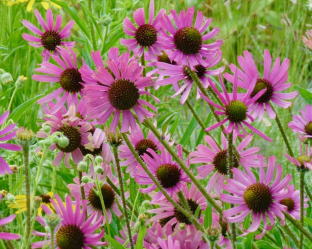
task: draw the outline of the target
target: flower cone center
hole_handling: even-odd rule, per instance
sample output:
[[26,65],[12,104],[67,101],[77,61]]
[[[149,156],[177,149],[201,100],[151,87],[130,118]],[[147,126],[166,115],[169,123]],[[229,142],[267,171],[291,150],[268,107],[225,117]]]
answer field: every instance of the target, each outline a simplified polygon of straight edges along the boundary
[[199,52],[202,46],[202,36],[201,34],[196,28],[192,27],[185,27],[180,29],[179,29],[174,36],[174,42],[178,50],[187,55],[196,54]]
[[174,216],[170,216],[159,220],[159,225],[160,223],[161,227],[164,227],[173,217],[174,219]]
[[80,145],[81,147],[81,135],[77,128],[70,126],[64,126],[60,128],[59,129],[58,131],[62,132],[68,139],[69,140],[69,144],[64,148],[60,147],[57,143],[56,146],[57,148],[62,151],[66,153],[72,152],[78,148]]
[[50,196],[46,194],[41,194],[40,196],[42,200],[42,203],[47,204],[51,203],[50,198],[51,200],[51,196]]
[[233,102],[232,100],[226,108],[226,114],[231,122],[238,123],[244,121],[247,117],[247,106],[243,102],[238,100],[234,100]]
[[[178,222],[187,224],[188,225],[192,224],[192,222],[183,214],[178,210],[175,207],[174,210],[174,215],[178,221]],[[191,199],[187,199],[187,202],[190,209],[194,216],[199,204],[198,206],[197,202]],[[200,210],[198,218],[200,218],[201,214],[201,212]],[[182,206],[183,205],[179,202],[178,204]]]
[[[101,188],[101,190],[102,196],[104,201],[105,209],[109,209],[113,206],[115,199],[115,193],[113,189],[108,185],[107,184],[103,184]],[[90,190],[88,199],[93,208],[97,210],[102,210],[102,207],[100,197],[95,193],[94,189],[96,189],[96,186],[95,186]]]
[[260,103],[264,103],[269,102],[273,94],[273,88],[272,84],[268,81],[264,79],[258,79],[253,90],[251,94],[251,97],[253,97],[259,92],[264,89],[266,89],[266,90],[262,95],[256,102]]
[[163,62],[169,64],[176,65],[176,62],[174,61],[171,62],[171,61],[168,55],[163,51],[162,50],[162,54],[157,57],[157,59],[159,62]]
[[135,146],[135,149],[140,156],[144,155],[144,153],[148,154],[149,156],[153,158],[151,153],[147,152],[148,147],[149,148],[155,151],[156,152],[157,152],[157,148],[156,144],[152,141],[148,139],[144,139],[140,140]]
[[228,160],[227,151],[225,150],[221,150],[223,151],[218,152],[215,156],[213,160],[213,164],[215,168],[220,174],[227,175],[228,173]]
[[110,87],[108,91],[108,98],[112,106],[119,110],[128,110],[137,104],[138,100],[140,96],[139,91],[137,87],[134,83],[129,80],[125,79],[119,79],[114,82]]
[[256,213],[263,213],[268,210],[273,200],[272,197],[269,187],[262,183],[256,183],[251,185],[245,190],[244,195],[244,200],[247,207],[251,210]]
[[51,31],[47,31],[42,35],[41,40],[41,42],[44,48],[50,51],[54,51],[55,50],[57,46],[61,45],[61,38],[58,32],[50,30]]
[[176,185],[180,180],[181,175],[180,168],[175,165],[171,164],[164,164],[160,166],[159,166],[156,171],[156,176],[163,188],[170,188],[176,186]]
[[61,249],[81,249],[84,245],[84,235],[80,228],[78,226],[74,225],[66,225],[60,227],[56,234],[56,242],[57,246]]
[[75,93],[80,91],[83,87],[83,85],[81,84],[83,81],[80,72],[77,70],[79,69],[71,68],[69,69],[65,69],[62,74],[61,74],[59,83],[64,90],[71,93]]
[[156,30],[153,26],[148,24],[143,24],[145,25],[140,26],[135,33],[135,38],[138,44],[141,46],[145,47],[149,47],[156,43],[157,39],[157,32]]
[[286,198],[281,201],[280,202],[281,204],[286,206],[287,208],[287,212],[289,212],[293,210],[294,210],[295,204],[295,202],[290,198]]
[[305,126],[305,130],[308,135],[312,135],[312,122],[310,122]]

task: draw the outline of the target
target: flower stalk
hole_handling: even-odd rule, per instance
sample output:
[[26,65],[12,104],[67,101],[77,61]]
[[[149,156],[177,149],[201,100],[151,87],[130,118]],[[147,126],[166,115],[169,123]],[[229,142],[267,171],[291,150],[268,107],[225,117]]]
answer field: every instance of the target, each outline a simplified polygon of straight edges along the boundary
[[[304,182],[305,170],[300,170],[300,203],[300,221],[302,226],[304,226]],[[303,243],[304,237],[303,239],[303,234],[301,231],[300,236],[300,238],[299,249],[302,249],[303,247]]]

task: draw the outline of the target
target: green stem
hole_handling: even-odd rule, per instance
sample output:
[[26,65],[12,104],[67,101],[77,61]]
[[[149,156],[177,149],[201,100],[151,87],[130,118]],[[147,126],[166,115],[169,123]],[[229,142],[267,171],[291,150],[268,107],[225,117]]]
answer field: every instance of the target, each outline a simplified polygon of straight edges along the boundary
[[[34,212],[33,217],[31,224],[30,234],[32,234],[32,232],[34,229],[35,222],[36,220],[37,212],[38,208],[33,209]],[[30,244],[30,239],[29,239],[26,244],[26,248],[27,248],[31,249]]]
[[[92,42],[94,51],[97,51],[97,46],[95,36],[93,24],[90,16],[88,19],[88,20],[90,28]],[[92,0],[88,0],[88,8],[90,13],[92,14]]]
[[[43,150],[43,153],[40,161],[38,166],[38,170],[35,178],[33,189],[33,196],[32,194],[33,198],[36,194],[37,187],[39,182],[39,180],[41,173],[42,166],[48,150],[46,149],[49,149],[45,146]],[[55,192],[52,190],[53,194]],[[53,167],[55,168],[54,165]],[[26,176],[26,171],[25,174]],[[51,188],[53,189],[53,187]]]
[[136,159],[136,160],[145,171],[157,187],[162,193],[169,202],[179,211],[189,219],[193,223],[196,228],[204,233],[205,233],[205,231],[202,226],[198,223],[194,216],[188,212],[171,198],[168,194],[163,188],[158,181],[151,172],[150,172],[145,164],[137,153],[135,149],[130,141],[128,137],[125,133],[121,133],[122,136],[128,147]]
[[192,213],[192,212],[189,206],[187,201],[184,196],[182,191],[179,191],[177,194],[178,197],[184,208],[190,213]]
[[312,234],[301,225],[299,221],[298,221],[289,215],[288,213],[284,212],[283,213],[288,220],[302,232],[312,243]]
[[285,221],[285,225],[283,227],[284,230],[287,234],[292,240],[296,246],[298,249],[299,247],[299,241],[296,235],[296,234],[293,233],[293,232],[286,223]]
[[126,222],[128,233],[131,249],[134,249],[131,232],[131,229],[128,217],[127,208],[125,199],[124,190],[122,179],[121,169],[119,161],[118,152],[118,147],[114,146],[113,145],[113,150],[118,176],[120,188],[121,193],[121,197],[124,211],[124,215]]
[[[189,169],[179,157],[171,147],[166,140],[160,139],[159,140],[165,148],[172,156],[182,169],[188,176],[195,185],[204,196],[209,202],[216,210],[217,212],[221,214],[222,210],[219,206],[207,192],[205,188],[202,186],[198,180],[192,173]],[[149,128],[157,138],[160,138],[161,136],[159,132],[149,119],[146,119],[144,122]]]
[[279,117],[272,104],[270,102],[270,105],[272,109],[275,113],[276,115],[276,119],[275,119],[279,129],[282,135],[284,141],[286,145],[288,150],[291,157],[294,157],[294,154],[290,145],[289,141],[287,137],[284,129],[279,118]]
[[10,110],[13,100],[14,97],[16,93],[18,88],[16,86],[13,92],[8,106],[7,110]]
[[143,77],[146,77],[146,73],[145,62],[144,51],[141,57],[141,64],[143,68]]
[[[140,188],[139,190],[138,188],[137,193],[134,203],[132,210],[131,218],[130,221],[130,225],[132,223],[135,211],[136,206],[138,199],[138,198],[140,194]],[[127,205],[128,207],[128,204]]]
[[51,245],[50,249],[54,249],[54,229],[51,229],[50,233],[51,235],[50,239],[51,241]]
[[78,171],[79,176],[79,180],[80,186],[81,194],[82,199],[85,199],[85,195],[84,186],[81,185],[82,183],[82,172]]
[[[106,223],[109,236],[111,236],[110,227],[108,217],[106,210],[105,204],[104,202],[103,195],[101,189],[102,185],[101,187],[100,182],[98,179],[98,175],[97,173],[95,174],[96,178],[96,182],[97,190],[99,194],[101,204],[102,208],[106,221],[105,223]],[[95,162],[93,162],[94,164],[92,165],[96,165]]]
[[[305,173],[302,169],[302,171],[300,171],[300,221],[302,226],[304,226],[304,179]],[[303,234],[301,231],[300,236],[300,240],[299,249],[302,249],[304,241],[303,243],[304,237],[303,239]]]
[[30,220],[31,216],[30,199],[30,194],[29,175],[29,167],[28,169],[29,163],[29,145],[27,144],[23,146],[24,165],[25,170],[25,174],[26,192],[26,243],[27,245],[30,238],[30,229],[31,225]]

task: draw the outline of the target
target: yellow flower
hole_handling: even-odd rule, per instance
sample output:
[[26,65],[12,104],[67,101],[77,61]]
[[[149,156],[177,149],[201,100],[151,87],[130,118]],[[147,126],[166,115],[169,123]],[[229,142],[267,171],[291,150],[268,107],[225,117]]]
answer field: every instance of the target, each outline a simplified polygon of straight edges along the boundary
[[50,4],[60,9],[62,7],[48,0],[2,0],[2,1],[7,3],[7,6],[11,6],[15,4],[20,3],[28,2],[26,10],[29,12],[33,9],[33,5],[34,5],[36,1],[39,2],[41,2],[42,6],[47,10],[49,7],[50,9]]
[[[26,195],[18,195],[16,196],[15,197],[15,203],[6,201],[10,204],[8,206],[9,208],[20,209],[14,213],[17,214],[23,212],[27,210],[26,199]],[[38,209],[38,215],[41,215],[42,211],[42,205],[46,205],[53,213],[54,209],[53,206],[49,199],[51,199],[53,196],[53,192],[49,192],[46,194],[40,195],[41,199],[42,197],[42,202],[40,207]],[[31,197],[32,199],[32,196]]]

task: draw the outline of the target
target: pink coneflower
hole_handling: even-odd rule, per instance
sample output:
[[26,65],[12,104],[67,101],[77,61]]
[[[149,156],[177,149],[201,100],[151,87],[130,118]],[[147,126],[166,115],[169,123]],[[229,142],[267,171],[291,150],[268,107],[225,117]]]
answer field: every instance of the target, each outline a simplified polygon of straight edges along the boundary
[[[21,238],[21,236],[16,234],[8,233],[4,232],[0,232],[0,239],[7,240],[16,240]],[[15,219],[16,215],[14,214],[2,219],[0,219],[0,226],[3,226],[11,222]],[[0,193],[0,201],[1,203],[2,196]]]
[[292,129],[292,131],[297,132],[301,134],[306,138],[312,138],[312,105],[306,105],[304,110],[301,109],[300,111],[302,115],[300,115],[298,114],[293,117],[293,121],[289,122],[288,127]]
[[144,88],[154,85],[150,77],[142,77],[142,71],[143,69],[138,63],[121,60],[118,67],[117,62],[113,61],[107,61],[107,69],[101,66],[97,70],[91,77],[99,83],[93,84],[86,84],[83,91],[88,102],[88,113],[91,119],[96,119],[99,124],[104,124],[113,114],[113,119],[110,127],[110,131],[115,131],[120,119],[120,115],[122,114],[121,132],[127,132],[130,126],[133,132],[136,130],[136,122],[131,110],[131,109],[136,113],[138,120],[142,123],[146,117],[151,118],[155,115],[147,110],[142,106],[144,105],[157,112],[157,109],[150,103],[142,99],[140,99],[141,95],[149,95],[155,97],[148,92]]
[[[137,132],[132,132],[128,136],[129,139],[131,143],[137,152],[139,156],[143,156],[145,154],[151,155],[147,150],[147,149],[151,149],[157,153],[159,152],[162,146],[158,139],[155,137],[151,131],[149,131],[147,136],[146,139],[139,125],[137,125]],[[134,176],[134,172],[136,168],[139,164],[136,160],[134,156],[124,141],[123,143],[119,148],[120,151],[119,154],[120,159],[124,159],[126,160],[120,162],[121,167],[122,166],[127,166],[126,172],[131,174],[132,178]],[[170,136],[171,135],[166,135],[164,139],[171,144],[174,144],[169,142]]]
[[271,142],[274,141],[268,137],[248,123],[246,120],[254,121],[253,117],[249,115],[250,110],[250,106],[261,96],[265,90],[263,89],[250,99],[250,94],[253,90],[256,83],[256,77],[249,86],[248,90],[245,94],[242,99],[238,99],[237,90],[238,74],[237,70],[234,76],[233,94],[228,94],[227,92],[221,75],[219,75],[221,86],[224,92],[222,93],[220,92],[212,81],[210,81],[210,85],[215,92],[223,103],[224,107],[217,104],[208,99],[200,92],[200,94],[206,102],[221,110],[214,112],[218,115],[224,115],[227,117],[220,122],[207,128],[206,131],[210,131],[222,125],[229,120],[229,126],[223,130],[224,132],[229,134],[235,129],[236,134],[239,135],[240,128],[244,134],[250,134],[244,129],[243,125],[250,129],[262,137]]
[[[169,226],[170,228],[174,226],[176,230],[179,229],[179,224],[183,222],[186,226],[187,224],[186,229],[189,230],[194,228],[194,226],[190,220],[183,214],[174,207],[170,202],[164,199],[156,203],[161,207],[156,209],[150,210],[151,213],[156,213],[156,215],[150,219],[150,222],[163,220],[167,218],[171,220],[165,222],[164,228]],[[199,223],[203,223],[203,213],[207,206],[207,203],[204,197],[201,193],[195,186],[193,183],[190,190],[187,185],[188,184],[184,184],[182,191],[185,198],[194,216],[199,205],[201,208],[199,215]],[[179,199],[176,194],[172,197],[176,202],[180,203]]]
[[66,49],[59,46],[57,49],[60,55],[60,57],[51,54],[51,56],[58,64],[58,66],[48,62],[43,62],[40,68],[35,69],[36,72],[43,73],[49,75],[44,75],[36,74],[32,76],[32,79],[42,82],[51,82],[49,83],[57,82],[60,84],[60,88],[59,88],[50,94],[38,100],[38,104],[43,104],[53,100],[62,95],[62,96],[57,103],[53,109],[54,112],[58,111],[64,104],[68,98],[78,99],[78,93],[81,93],[83,86],[83,81],[80,73],[77,67],[77,60],[76,56],[74,52],[71,48]]
[[[171,65],[167,63],[163,62],[157,62],[156,65],[159,69],[163,69],[156,72],[163,77],[156,82],[157,86],[172,84],[177,92],[171,97],[176,97],[177,95],[182,94],[180,102],[182,104],[184,104],[189,95],[194,82],[191,76],[188,71],[189,68],[187,66],[179,65]],[[209,75],[218,75],[224,71],[224,67],[219,68],[214,70],[208,70],[212,67],[219,63],[222,57],[222,52],[220,51],[214,58],[205,60],[206,66],[200,64],[194,65],[194,70],[201,81],[205,89],[209,86]],[[180,88],[178,83],[180,80],[184,80],[184,83]],[[197,87],[197,98],[199,98],[199,90]],[[165,76],[171,76],[164,79],[162,78]],[[176,90],[177,85],[178,89]]]
[[298,170],[311,171],[312,169],[312,158],[311,160],[312,151],[308,144],[305,144],[305,151],[303,151],[302,145],[300,142],[300,156],[299,156],[296,158],[289,155],[285,153],[283,153],[286,158],[293,164],[299,168],[297,168]]
[[25,20],[22,21],[23,25],[30,30],[40,37],[36,37],[25,33],[24,32],[23,37],[31,46],[36,47],[44,47],[44,50],[41,55],[44,57],[44,62],[48,62],[51,53],[57,56],[59,53],[56,48],[61,45],[69,47],[74,47],[76,42],[68,42],[62,41],[69,37],[71,33],[71,29],[75,23],[73,20],[69,21],[67,25],[60,31],[60,28],[62,23],[62,19],[61,15],[57,15],[56,20],[54,26],[52,10],[50,9],[47,10],[47,21],[46,23],[36,8],[34,12],[40,25],[41,25],[44,31],[42,31],[38,28],[29,22]]
[[[263,219],[264,227],[262,234],[256,236],[256,240],[262,238],[267,230],[269,230],[273,227],[275,216],[278,216],[282,221],[285,218],[282,212],[287,211],[287,207],[279,203],[287,196],[287,191],[286,193],[282,191],[288,184],[293,176],[287,174],[281,181],[282,169],[281,165],[277,165],[276,177],[272,184],[273,175],[275,170],[275,156],[269,157],[268,162],[267,172],[265,175],[264,166],[264,159],[262,155],[257,156],[260,164],[259,167],[259,183],[249,167],[244,167],[247,173],[247,174],[236,168],[232,169],[235,179],[227,179],[228,184],[223,186],[223,189],[234,195],[220,193],[220,200],[226,202],[233,204],[237,204],[239,205],[222,212],[229,223],[242,222],[247,215],[251,212],[251,216],[253,221],[246,233],[255,232],[260,225],[262,219]],[[267,216],[271,224],[270,227],[267,222]]]
[[[174,27],[170,18],[165,14],[161,20],[163,31],[160,36],[160,40],[164,49],[174,50],[173,54],[169,57],[171,60],[183,65],[189,65],[193,69],[194,66],[199,64],[205,67],[207,66],[207,62],[201,57],[210,58],[214,58],[217,52],[219,51],[222,44],[222,39],[210,44],[204,44],[203,42],[212,38],[219,33],[220,29],[215,27],[208,33],[204,35],[203,34],[207,29],[212,20],[212,19],[203,18],[203,14],[201,11],[197,11],[197,16],[194,27],[193,25],[194,7],[188,7],[187,11],[182,10],[179,17],[175,10],[170,10],[176,26],[176,28]],[[165,31],[165,30],[169,32],[169,36]],[[203,19],[204,22],[202,26]]]
[[151,0],[149,8],[149,19],[148,23],[145,23],[145,15],[143,7],[138,9],[133,13],[134,20],[138,26],[137,29],[130,21],[128,17],[125,18],[123,22],[124,26],[123,27],[125,33],[130,36],[134,37],[134,39],[121,39],[120,42],[123,46],[124,45],[130,50],[134,51],[134,54],[141,57],[144,52],[144,48],[147,48],[148,54],[151,60],[153,61],[157,60],[155,55],[160,55],[161,53],[162,46],[159,40],[160,29],[161,25],[160,20],[165,13],[165,9],[161,9],[154,19],[154,2],[155,1]]
[[[287,194],[284,199],[281,200],[280,203],[281,204],[287,207],[287,208],[286,212],[290,214],[294,219],[300,220],[300,192],[299,190],[295,190],[295,186],[293,185],[289,185],[288,187],[287,185],[287,190],[282,190],[283,192],[287,192]],[[307,202],[308,202],[308,198],[304,198],[304,208],[308,208],[309,206]],[[284,222],[281,224],[284,225]]]
[[[51,135],[56,132],[61,132],[66,138],[67,136],[69,144],[65,147],[62,147],[55,143],[54,143],[49,147],[53,152],[56,148],[60,151],[52,162],[53,165],[58,166],[62,160],[65,154],[65,166],[70,167],[69,159],[71,154],[74,162],[76,164],[83,160],[83,155],[81,151],[81,147],[89,143],[88,137],[90,134],[89,132],[92,128],[91,124],[88,123],[79,118],[77,114],[79,111],[75,105],[71,105],[68,112],[64,113],[60,110],[53,114],[47,114],[45,120],[46,120],[45,124],[51,126]],[[44,138],[48,136],[40,130],[37,134],[37,137]],[[64,106],[59,108],[64,110]]]
[[[14,151],[18,151],[22,150],[22,147],[18,145],[5,143],[1,143],[10,140],[15,137],[16,133],[17,132],[12,130],[15,128],[16,124],[11,124],[1,130],[0,131],[0,148],[3,149]],[[0,156],[0,174],[4,175],[7,173],[6,172],[11,174],[12,172],[11,168],[9,166],[5,160]],[[0,120],[0,126],[6,121],[9,115],[9,111],[7,111],[1,115]]]
[[312,30],[307,30],[306,33],[307,37],[303,36],[302,35],[302,40],[304,43],[307,49],[308,48],[310,50],[312,50]]
[[[264,50],[264,71],[263,78],[260,78],[257,68],[249,51],[244,51],[244,58],[241,56],[238,57],[238,61],[243,71],[239,70],[234,64],[230,64],[230,68],[233,73],[238,69],[238,86],[247,89],[249,94],[248,100],[253,98],[258,93],[265,88],[265,90],[258,99],[251,104],[250,109],[253,112],[251,117],[256,118],[257,116],[260,122],[264,114],[264,110],[266,110],[270,118],[275,119],[276,115],[270,105],[270,101],[283,108],[288,108],[293,103],[284,101],[285,100],[292,99],[298,95],[297,91],[289,93],[279,93],[291,87],[291,83],[284,84],[287,80],[288,75],[289,59],[285,59],[280,66],[280,58],[278,57],[271,71],[272,58],[268,50]],[[230,82],[234,83],[236,77],[225,72],[224,77]],[[252,91],[248,91],[253,84]],[[252,83],[255,79],[257,84]]]
[[[91,246],[100,246],[107,245],[107,242],[102,242],[101,239],[104,235],[104,229],[98,234],[93,233],[98,229],[100,229],[100,225],[102,222],[102,218],[99,218],[94,224],[90,225],[91,221],[95,218],[96,214],[92,214],[89,218],[86,218],[85,213],[87,206],[87,200],[82,200],[76,196],[75,199],[75,207],[73,207],[73,202],[70,196],[66,196],[66,205],[64,205],[61,199],[58,195],[54,195],[57,201],[51,199],[55,212],[60,216],[61,222],[55,229],[55,239],[53,243],[60,249],[75,248],[82,248],[87,249]],[[31,248],[41,248],[45,245],[47,245],[51,242],[50,238],[52,234],[48,233],[48,239],[43,241],[33,243]],[[44,227],[47,226],[46,222],[41,216],[37,216],[36,220]],[[44,205],[43,209],[46,214],[52,214],[52,211],[48,207]],[[38,236],[45,237],[46,233],[34,231],[34,234]],[[81,211],[80,206],[82,204],[83,207]]]
[[[127,61],[132,60],[130,61],[135,61],[133,56],[130,60],[130,52],[128,52],[124,53],[119,56],[119,49],[115,47],[113,47],[109,49],[108,54],[108,61],[114,61],[119,68],[120,64],[120,61],[124,60]],[[85,84],[101,84],[96,80],[91,76],[96,72],[90,68],[86,63],[84,59],[83,60],[83,65],[79,70],[80,74],[81,72],[82,79]],[[95,51],[97,52],[91,51],[91,56],[96,68],[105,67],[100,51]]]
[[180,244],[178,240],[173,239],[171,235],[170,235],[166,238],[168,239],[165,239],[162,237],[157,238],[158,245],[153,244],[148,246],[147,249],[181,249]]
[[228,224],[224,218],[222,220],[220,224],[219,221],[219,215],[215,213],[212,213],[213,221],[212,225],[216,227],[220,227],[220,233],[221,231],[218,241],[218,245],[222,247],[222,246],[226,246],[224,247],[231,249],[231,243],[230,239],[228,239],[230,232],[230,228]]
[[[171,196],[181,190],[184,182],[190,182],[189,178],[176,162],[173,161],[171,155],[161,146],[161,155],[157,154],[153,149],[149,148],[145,154],[140,157],[145,161],[150,172],[154,175],[161,185],[167,192]],[[140,167],[138,167],[138,171],[135,172],[134,175],[137,183],[144,185],[152,184],[153,185],[145,189],[141,188],[141,193],[148,193],[156,189],[157,187],[144,170]],[[153,202],[156,202],[164,197],[160,190],[154,198],[153,197]],[[182,150],[181,146],[178,146],[178,155],[182,160]]]
[[189,231],[186,229],[180,230],[172,234],[172,238],[178,241],[180,245],[179,249],[210,249],[209,242],[205,243],[202,238],[203,238],[203,234],[200,230],[199,232],[195,227],[191,227]]
[[[116,197],[119,201],[120,198],[113,189],[106,181],[106,176],[118,187],[120,182],[112,174],[110,165],[106,165],[102,164],[103,169],[105,174],[99,176],[99,180],[103,182],[101,189],[101,191],[103,198],[106,211],[108,218],[108,222],[111,223],[112,219],[112,210],[119,218],[122,214],[116,201]],[[95,193],[96,185],[93,183],[88,183],[83,185],[84,187],[85,195],[89,202],[88,201],[87,211],[88,215],[94,214],[92,222],[95,222],[100,219],[105,223],[106,221],[105,214],[104,216],[100,197]],[[74,178],[75,184],[69,184],[68,187],[72,196],[81,196],[81,190],[79,180],[78,178]]]
[[[190,155],[191,159],[189,164],[204,163],[205,165],[197,167],[198,175],[201,178],[205,178],[212,172],[214,172],[213,176],[210,179],[206,189],[210,193],[213,188],[215,192],[218,196],[221,191],[227,176],[229,172],[228,163],[228,155],[227,140],[222,133],[222,144],[223,148],[219,148],[211,136],[205,136],[205,140],[210,147],[201,144],[196,147],[197,151],[191,152]],[[240,162],[247,167],[259,165],[256,153],[261,149],[256,147],[243,150],[249,145],[253,138],[253,136],[248,136],[237,146],[237,150],[241,159],[236,158],[236,156],[233,157],[234,167],[237,168]]]

